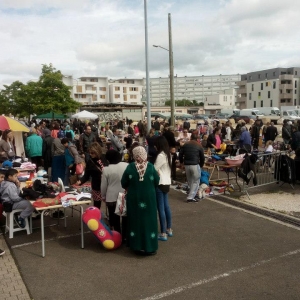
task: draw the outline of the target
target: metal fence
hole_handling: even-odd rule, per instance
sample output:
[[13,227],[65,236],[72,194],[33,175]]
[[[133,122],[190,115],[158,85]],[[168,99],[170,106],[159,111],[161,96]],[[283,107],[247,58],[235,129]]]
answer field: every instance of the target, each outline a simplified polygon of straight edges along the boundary
[[[248,198],[250,199],[249,195],[248,190],[255,188],[257,188],[271,184],[278,183],[282,181],[280,169],[280,157],[283,155],[288,155],[288,151],[282,151],[278,150],[271,153],[258,153],[258,158],[255,164],[255,170],[257,183],[255,186],[253,183],[253,177],[247,185],[245,181],[243,181],[243,186],[242,191],[247,194]],[[294,188],[292,184],[291,183],[291,187]]]

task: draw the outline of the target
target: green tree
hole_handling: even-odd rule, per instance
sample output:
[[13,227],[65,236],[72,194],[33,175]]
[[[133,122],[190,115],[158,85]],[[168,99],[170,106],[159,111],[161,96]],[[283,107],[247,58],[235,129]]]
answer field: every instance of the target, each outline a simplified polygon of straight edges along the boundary
[[62,80],[63,76],[60,71],[55,69],[51,64],[48,65],[44,64],[42,68],[42,73],[37,84],[33,88],[32,92],[34,96],[33,107],[35,113],[39,114],[47,112],[52,111],[59,113],[75,112],[76,109],[80,107],[80,103],[79,103],[71,98],[71,88],[64,84]]

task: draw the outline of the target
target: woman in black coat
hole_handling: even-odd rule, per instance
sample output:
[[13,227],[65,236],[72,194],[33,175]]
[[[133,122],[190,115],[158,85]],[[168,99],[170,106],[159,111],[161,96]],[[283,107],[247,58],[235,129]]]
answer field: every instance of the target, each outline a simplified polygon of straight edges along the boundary
[[43,130],[44,140],[43,138],[42,153],[42,157],[44,161],[43,163],[44,169],[48,174],[48,172],[49,168],[52,167],[52,154],[51,150],[52,148],[52,144],[54,139],[55,138],[51,137],[51,131],[47,128]]
[[[221,131],[220,128],[216,127],[213,131],[213,133],[208,136],[207,143],[207,147],[210,148],[214,148],[215,150],[220,149],[220,144],[223,143],[223,140],[221,135],[220,132]],[[218,141],[219,139],[219,143]]]
[[91,176],[91,181],[92,197],[94,202],[94,206],[100,209],[101,207],[101,181],[102,171],[104,167],[109,165],[105,157],[102,153],[102,147],[96,142],[90,143],[89,150],[90,157],[87,162],[85,171],[83,176],[77,182],[78,185],[81,185],[88,181]]

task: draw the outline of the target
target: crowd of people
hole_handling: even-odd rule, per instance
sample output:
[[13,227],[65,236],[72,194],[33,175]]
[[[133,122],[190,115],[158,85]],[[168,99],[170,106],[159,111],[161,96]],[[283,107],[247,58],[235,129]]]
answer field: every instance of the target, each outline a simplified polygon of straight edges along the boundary
[[[238,148],[242,148],[246,145],[250,145],[250,149],[257,149],[260,137],[264,139],[267,153],[272,152],[272,143],[278,134],[277,128],[271,122],[262,127],[260,120],[256,120],[254,124],[249,128],[241,121],[234,128],[229,121],[222,124],[216,121],[199,123],[195,129],[191,130],[189,122],[185,122],[176,129],[165,121],[156,118],[151,124],[151,128],[148,133],[146,120],[135,123],[130,120],[118,120],[106,123],[99,126],[97,121],[85,123],[75,119],[70,121],[51,121],[44,120],[30,124],[30,133],[24,135],[25,156],[36,166],[36,172],[42,167],[48,173],[50,181],[57,182],[60,177],[66,185],[73,184],[81,185],[90,180],[94,206],[101,209],[101,202],[105,203],[108,211],[110,227],[122,234],[123,241],[134,251],[140,254],[147,255],[155,254],[158,248],[158,241],[166,241],[173,236],[172,223],[172,215],[168,197],[170,187],[177,180],[176,168],[184,169],[189,189],[186,197],[186,202],[199,202],[198,191],[201,173],[201,169],[205,162],[204,151],[208,150],[212,153],[219,151],[225,141],[236,144]],[[21,227],[25,227],[25,220],[34,210],[30,202],[20,196],[20,184],[17,179],[16,170],[12,168],[0,176],[0,192],[3,203],[9,202],[13,204],[13,209],[22,208],[22,212],[18,217],[17,222]],[[0,162],[16,159],[16,154],[13,133],[10,129],[1,133],[0,148]],[[282,138],[286,144],[290,144],[292,149],[300,148],[300,135],[299,126],[294,126],[285,121],[282,130]],[[126,189],[127,207],[127,216],[121,218],[114,213],[118,194]],[[76,173],[78,165],[82,165],[84,169],[84,175],[79,177]],[[157,214],[159,218],[160,231],[157,227]]]

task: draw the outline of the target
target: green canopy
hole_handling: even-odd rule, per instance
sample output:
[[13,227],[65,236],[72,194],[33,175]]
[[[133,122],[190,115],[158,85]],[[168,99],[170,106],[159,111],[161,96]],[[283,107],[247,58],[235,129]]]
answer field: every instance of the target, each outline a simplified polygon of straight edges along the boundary
[[42,114],[35,116],[35,118],[40,119],[63,119],[67,118],[67,115],[55,113],[56,112],[47,112],[49,113]]

